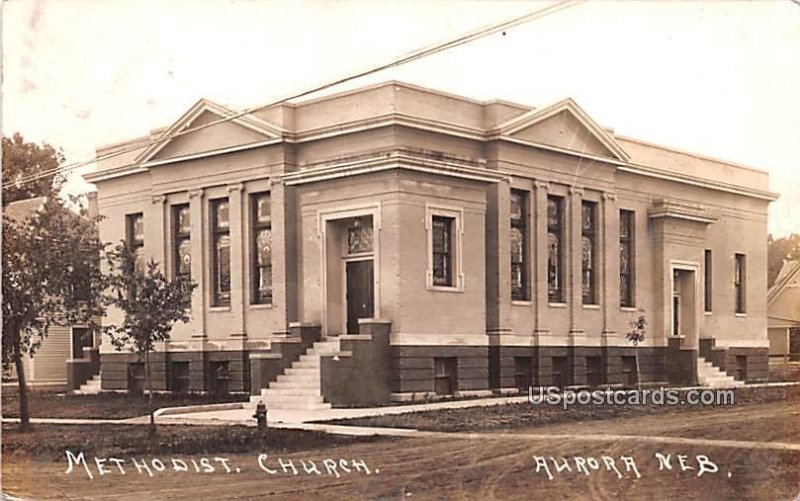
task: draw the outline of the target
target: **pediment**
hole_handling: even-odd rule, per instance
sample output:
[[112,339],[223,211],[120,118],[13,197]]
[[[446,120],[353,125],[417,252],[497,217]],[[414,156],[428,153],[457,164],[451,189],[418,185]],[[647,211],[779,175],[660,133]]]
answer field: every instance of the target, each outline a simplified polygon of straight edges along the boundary
[[170,138],[163,141],[156,142],[149,147],[136,159],[137,163],[142,163],[163,160],[250,144],[281,137],[282,131],[278,128],[253,115],[238,116],[237,112],[206,100],[200,100],[172,125],[157,136],[160,138]]
[[627,161],[630,157],[614,139],[612,135],[595,122],[571,99],[567,99],[549,107],[541,110],[532,111],[503,124],[499,127],[501,135],[531,142],[592,155],[611,158],[622,161]]

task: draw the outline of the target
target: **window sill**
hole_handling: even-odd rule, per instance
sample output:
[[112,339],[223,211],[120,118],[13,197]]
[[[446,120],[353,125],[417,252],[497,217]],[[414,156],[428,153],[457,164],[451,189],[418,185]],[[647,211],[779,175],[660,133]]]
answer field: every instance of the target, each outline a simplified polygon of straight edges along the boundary
[[706,316],[711,316],[713,312],[711,311],[705,311],[704,314]]
[[464,291],[463,287],[449,286],[438,286],[430,285],[425,288],[429,291],[440,292],[461,293],[465,292]]
[[255,304],[250,304],[250,309],[259,310],[273,309],[273,304],[263,304],[257,303]]
[[560,302],[556,303],[550,302],[548,304],[549,307],[554,308],[565,308],[568,306],[567,303]]
[[629,312],[635,312],[637,311],[637,307],[620,306],[620,311]]
[[592,310],[600,310],[600,305],[598,304],[583,304],[582,307],[583,309]]
[[747,317],[747,314],[745,313],[735,313],[735,316],[739,318],[742,318]]
[[209,307],[209,312],[221,312],[230,311],[231,307],[228,305],[226,306],[217,306]]
[[533,304],[531,300],[512,300],[511,303],[512,305],[523,306],[530,306]]

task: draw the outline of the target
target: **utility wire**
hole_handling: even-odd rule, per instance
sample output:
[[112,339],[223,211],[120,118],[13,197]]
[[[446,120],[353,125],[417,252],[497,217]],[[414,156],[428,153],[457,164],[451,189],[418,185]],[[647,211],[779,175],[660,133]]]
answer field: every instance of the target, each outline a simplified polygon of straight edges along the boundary
[[150,140],[146,143],[97,156],[93,159],[74,163],[59,167],[11,181],[3,184],[2,190],[20,186],[50,176],[65,173],[100,161],[105,160],[131,152],[144,149],[155,144],[161,143],[210,127],[224,123],[252,113],[296,99],[301,98],[362,77],[411,62],[470,42],[501,31],[550,15],[554,13],[583,3],[588,0],[565,0],[553,5],[508,20],[498,24],[486,26],[452,39],[410,52],[394,61],[329,82],[264,105],[229,114],[219,119],[202,125]]

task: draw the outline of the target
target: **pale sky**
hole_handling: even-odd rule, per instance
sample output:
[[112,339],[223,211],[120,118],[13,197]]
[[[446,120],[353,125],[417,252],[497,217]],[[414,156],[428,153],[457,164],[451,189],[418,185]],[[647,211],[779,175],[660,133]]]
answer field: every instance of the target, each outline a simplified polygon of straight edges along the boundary
[[[266,103],[371,66],[389,62],[406,52],[549,5],[545,2],[304,1],[106,1],[72,0],[68,2],[18,0],[3,4],[3,135],[21,132],[27,140],[44,141],[64,149],[68,163],[91,159],[95,147],[148,133],[149,129],[170,124],[201,97],[237,108]],[[336,88],[342,90],[393,78],[478,99],[506,99],[541,108],[566,97],[573,97],[595,120],[620,134],[768,170],[771,188],[782,195],[771,207],[769,228],[776,236],[800,231],[800,5],[787,0],[752,2],[589,2],[449,51]],[[67,186],[75,193],[91,188],[74,175]]]

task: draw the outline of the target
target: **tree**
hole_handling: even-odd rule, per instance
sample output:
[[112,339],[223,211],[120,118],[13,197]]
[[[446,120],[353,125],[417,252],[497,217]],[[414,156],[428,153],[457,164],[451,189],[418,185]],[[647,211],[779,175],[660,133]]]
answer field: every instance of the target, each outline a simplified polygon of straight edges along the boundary
[[[25,142],[23,138],[19,133],[15,133],[12,138],[2,137],[2,176],[3,182],[2,203],[3,207],[12,202],[38,196],[53,196],[57,194],[64,181],[64,177],[56,172],[57,167],[65,160],[62,152],[45,143],[41,145]],[[31,177],[42,176],[36,180]]]
[[768,238],[768,267],[767,274],[768,286],[773,285],[785,259],[800,259],[800,235],[796,234],[792,234],[787,237],[776,239],[770,234]]
[[118,307],[124,314],[124,319],[121,325],[109,325],[104,328],[115,348],[119,351],[126,349],[137,353],[141,362],[144,358],[148,393],[151,433],[155,431],[152,382],[149,355],[158,342],[169,341],[172,327],[176,322],[189,322],[188,310],[191,304],[190,295],[196,284],[184,275],[180,274],[174,279],[169,279],[160,269],[158,263],[151,259],[145,266],[138,257],[122,242],[108,256],[109,271],[108,278],[109,287],[108,304]]
[[646,332],[647,322],[644,316],[640,315],[638,319],[629,323],[631,330],[626,333],[626,338],[634,347],[635,363],[636,369],[637,389],[641,392],[641,383],[640,368],[638,356],[638,344],[644,341]]
[[14,363],[18,377],[21,430],[29,430],[28,400],[23,360],[24,355],[32,356],[47,335],[50,326],[85,323],[93,329],[98,327],[93,320],[103,314],[103,306],[99,295],[104,287],[99,265],[100,254],[103,248],[97,237],[96,220],[76,213],[66,207],[63,200],[56,198],[45,198],[41,206],[29,211],[26,217],[11,217],[4,209],[2,233],[2,310],[3,314],[2,341],[4,364]]

